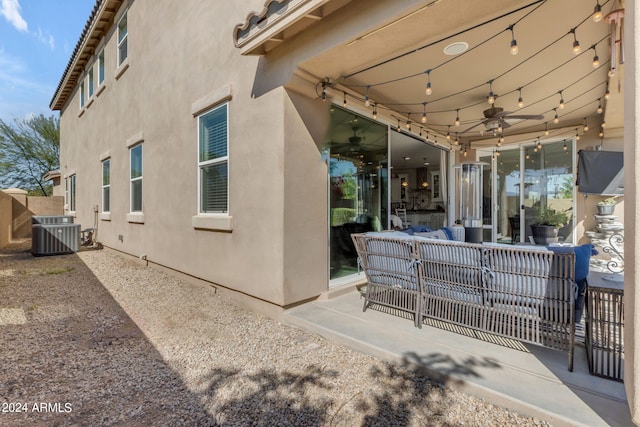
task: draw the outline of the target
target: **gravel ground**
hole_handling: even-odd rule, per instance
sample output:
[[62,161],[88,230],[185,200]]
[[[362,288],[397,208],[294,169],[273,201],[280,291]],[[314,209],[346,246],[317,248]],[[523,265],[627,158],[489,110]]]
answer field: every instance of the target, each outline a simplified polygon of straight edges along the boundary
[[83,251],[74,255],[34,258],[29,251],[29,242],[19,242],[0,251],[0,425],[23,426],[127,425],[206,426],[210,425],[307,426],[405,425],[418,426],[547,426],[546,422],[521,416],[459,392],[448,389],[405,366],[392,365],[232,305],[212,287],[191,284],[108,250]]

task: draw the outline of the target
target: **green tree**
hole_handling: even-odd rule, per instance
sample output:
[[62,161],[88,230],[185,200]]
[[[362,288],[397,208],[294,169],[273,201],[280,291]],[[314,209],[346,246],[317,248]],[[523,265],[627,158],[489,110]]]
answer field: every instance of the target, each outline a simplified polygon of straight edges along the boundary
[[31,118],[17,119],[11,124],[7,123],[0,119],[0,188],[16,187],[28,190],[31,194],[50,195],[53,187],[43,180],[43,176],[49,171],[59,169],[59,142],[60,138],[59,119],[54,116],[47,117],[40,115]]

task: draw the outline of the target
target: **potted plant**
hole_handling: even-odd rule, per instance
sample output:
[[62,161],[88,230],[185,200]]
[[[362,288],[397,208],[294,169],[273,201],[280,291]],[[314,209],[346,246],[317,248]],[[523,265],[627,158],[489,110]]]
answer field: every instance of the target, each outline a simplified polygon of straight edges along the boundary
[[534,242],[539,245],[547,245],[558,241],[558,229],[560,226],[568,224],[569,220],[568,216],[565,212],[557,211],[553,209],[538,209],[534,223],[530,225]]
[[617,200],[617,196],[613,196],[605,199],[601,201],[597,204],[598,215],[612,215],[614,211]]

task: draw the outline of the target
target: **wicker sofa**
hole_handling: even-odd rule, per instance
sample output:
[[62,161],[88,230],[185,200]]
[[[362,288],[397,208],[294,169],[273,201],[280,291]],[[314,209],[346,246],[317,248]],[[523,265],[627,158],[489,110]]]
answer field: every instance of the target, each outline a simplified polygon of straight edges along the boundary
[[[413,318],[416,326],[421,327],[425,319],[433,319],[487,333],[568,352],[569,371],[573,371],[573,347],[575,332],[574,305],[576,288],[574,277],[575,255],[571,252],[559,253],[541,248],[505,245],[479,244],[412,236],[397,232],[352,234],[352,238],[358,254],[359,264],[364,271],[368,280],[364,309],[375,307],[407,314]],[[476,334],[481,338],[487,334]]]

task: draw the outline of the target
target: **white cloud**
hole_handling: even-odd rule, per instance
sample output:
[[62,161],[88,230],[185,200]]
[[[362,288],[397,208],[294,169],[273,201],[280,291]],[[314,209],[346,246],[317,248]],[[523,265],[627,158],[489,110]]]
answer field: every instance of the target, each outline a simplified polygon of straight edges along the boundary
[[13,25],[17,30],[27,32],[28,28],[27,22],[23,18],[20,13],[21,7],[18,0],[1,0],[0,5],[0,15],[4,16],[7,21]]
[[36,38],[42,43],[49,46],[53,52],[55,46],[55,40],[53,36],[49,33],[47,33],[43,32],[41,28],[37,28],[39,29],[34,33],[33,33]]

